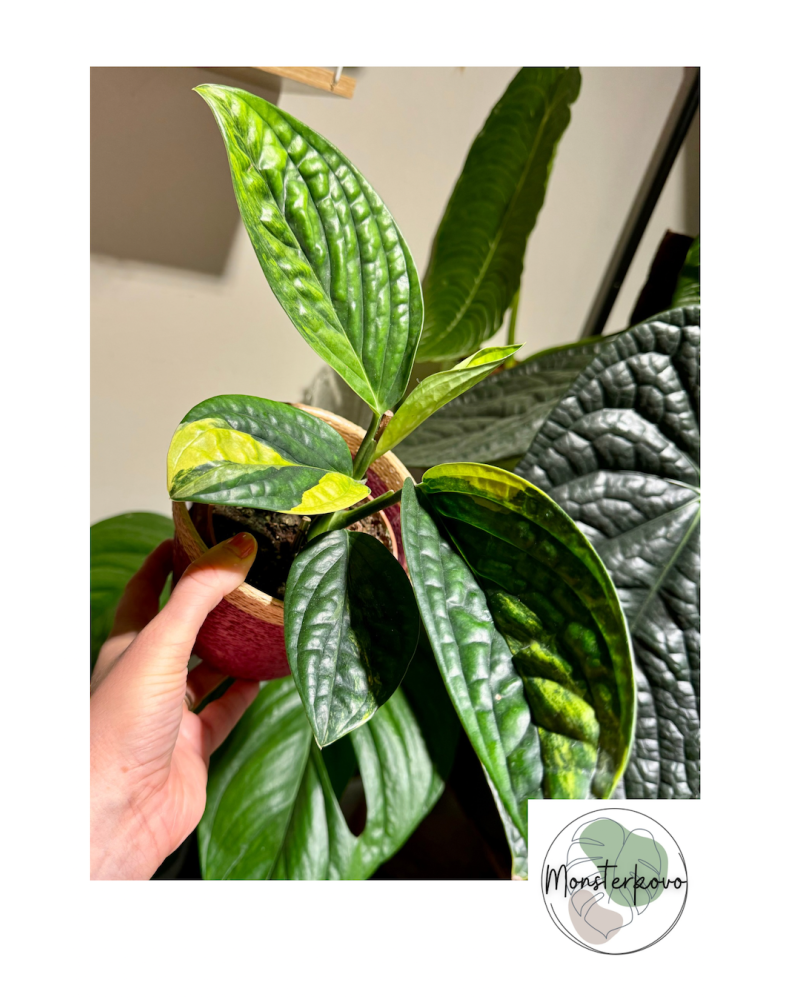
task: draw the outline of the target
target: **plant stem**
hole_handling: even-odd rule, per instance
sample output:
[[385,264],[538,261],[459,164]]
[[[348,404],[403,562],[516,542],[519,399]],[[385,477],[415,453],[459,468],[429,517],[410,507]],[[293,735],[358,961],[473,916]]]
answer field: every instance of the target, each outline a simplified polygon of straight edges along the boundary
[[[356,455],[353,466],[353,478],[360,480],[366,473],[376,448],[376,436],[382,417],[374,412],[370,424]],[[346,513],[342,511],[321,515],[313,521],[307,535],[306,541],[310,541],[318,535],[335,528],[338,515]]]
[[368,429],[359,448],[356,456],[354,460],[353,471],[353,477],[356,479],[362,479],[369,466],[376,444],[376,435],[381,419],[381,415],[374,412]]
[[196,706],[192,710],[195,714],[199,714],[212,702],[219,698],[229,689],[236,679],[233,677],[227,677],[222,681],[218,687],[205,696],[203,700]]
[[312,525],[307,537],[309,541],[325,532],[346,528],[365,517],[398,503],[401,497],[401,490],[394,492],[390,490],[385,493],[361,506],[332,513],[316,520]]
[[[507,346],[513,346],[516,342],[516,323],[518,311],[520,293],[520,289],[517,289],[511,302]],[[503,367],[507,369],[516,366],[517,362],[515,356],[511,356],[504,363]]]

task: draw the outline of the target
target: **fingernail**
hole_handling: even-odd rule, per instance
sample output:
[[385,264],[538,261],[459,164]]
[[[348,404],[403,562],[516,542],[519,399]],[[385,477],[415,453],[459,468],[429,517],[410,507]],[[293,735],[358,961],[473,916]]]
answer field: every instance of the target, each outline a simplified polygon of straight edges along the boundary
[[254,550],[256,546],[255,538],[250,533],[242,532],[233,537],[225,543],[234,553],[238,557],[243,559],[249,556]]

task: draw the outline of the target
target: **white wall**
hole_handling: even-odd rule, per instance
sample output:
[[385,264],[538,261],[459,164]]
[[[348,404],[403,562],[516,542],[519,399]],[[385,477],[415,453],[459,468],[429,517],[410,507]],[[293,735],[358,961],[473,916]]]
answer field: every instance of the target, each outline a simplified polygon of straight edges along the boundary
[[[202,399],[225,391],[297,401],[322,365],[291,325],[271,293],[240,223],[223,273],[217,275],[97,255],[92,255],[92,520],[133,509],[169,510],[165,486],[165,456],[172,431],[187,410]],[[582,90],[558,153],[545,205],[528,247],[518,328],[527,353],[577,338],[614,244],[682,78],[680,68],[582,69]],[[371,181],[397,220],[422,271],[427,260],[431,239],[470,143],[517,68],[366,68],[356,71],[358,86],[351,102],[286,83],[279,104],[336,143]],[[679,157],[615,307],[608,330],[624,327],[663,231],[697,232],[697,189],[690,181],[695,149]],[[200,150],[193,169],[200,169]]]

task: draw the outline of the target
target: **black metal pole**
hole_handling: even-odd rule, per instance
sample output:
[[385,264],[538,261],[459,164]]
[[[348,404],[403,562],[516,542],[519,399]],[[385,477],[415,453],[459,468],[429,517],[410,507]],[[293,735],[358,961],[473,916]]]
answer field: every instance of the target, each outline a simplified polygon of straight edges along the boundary
[[642,237],[699,105],[700,99],[700,68],[693,68],[685,76],[623,228],[580,337],[582,339],[601,335]]

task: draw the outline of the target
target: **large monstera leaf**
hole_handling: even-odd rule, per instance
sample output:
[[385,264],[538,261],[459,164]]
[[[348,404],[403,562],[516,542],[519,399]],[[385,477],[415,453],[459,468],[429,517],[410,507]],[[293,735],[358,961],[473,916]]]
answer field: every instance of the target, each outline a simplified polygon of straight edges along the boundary
[[131,512],[118,515],[95,523],[90,530],[90,593],[91,629],[91,668],[95,662],[98,652],[111,630],[118,601],[130,579],[142,565],[147,555],[163,541],[173,536],[173,522],[171,518],[149,512]]
[[239,210],[262,268],[278,300],[304,339],[376,413],[380,415],[397,404],[406,389],[422,325],[423,309],[421,287],[411,254],[391,215],[369,183],[337,148],[298,120],[260,98],[239,89],[206,84],[196,89],[213,111],[225,143]]
[[405,674],[414,653],[419,635],[419,615],[408,579],[397,559],[377,540],[363,533],[338,530],[323,534],[296,557],[289,573],[285,597],[285,634],[289,664],[318,746],[324,747],[367,722],[393,695]]
[[699,411],[700,309],[695,306],[672,309],[610,339],[547,419],[517,471],[550,494],[566,510],[593,543],[612,575],[628,618],[636,657],[638,712],[635,746],[623,782],[628,798],[687,798],[699,796],[699,591],[700,446]]
[[628,635],[618,599],[607,572],[584,535],[551,499],[513,474],[488,466],[460,463],[430,469],[417,491],[408,480],[402,497],[402,536],[420,613],[453,702],[497,794],[498,805],[526,841],[526,802],[535,797],[581,798],[610,796],[625,766],[634,725],[634,688]]
[[173,436],[168,455],[168,489],[172,499],[311,515],[341,510],[368,496],[369,488],[352,477],[352,459],[347,445],[338,433],[323,421],[304,411],[286,404],[251,396],[226,395],[213,397],[196,406],[186,415]]
[[557,144],[570,120],[570,106],[580,93],[580,74],[577,68],[523,68],[516,74],[473,143],[437,232],[424,284],[426,312],[425,325],[418,352],[418,361],[457,359],[470,354],[497,332],[520,284],[527,239],[534,226],[543,203]]
[[514,464],[523,456],[546,418],[574,380],[606,342],[608,338],[593,338],[576,344],[542,351],[512,368],[497,372],[449,403],[419,426],[395,447],[402,462],[413,468],[427,468],[440,463],[465,461],[498,464],[513,460]]
[[[366,879],[403,844],[439,798],[452,763],[459,728],[427,646],[421,646],[405,683],[369,723],[322,751],[317,747],[292,677],[268,683],[222,747],[212,756],[206,809],[198,830],[201,863],[204,879]],[[351,834],[339,802],[347,781],[359,768],[366,800],[366,823],[360,836]]]

